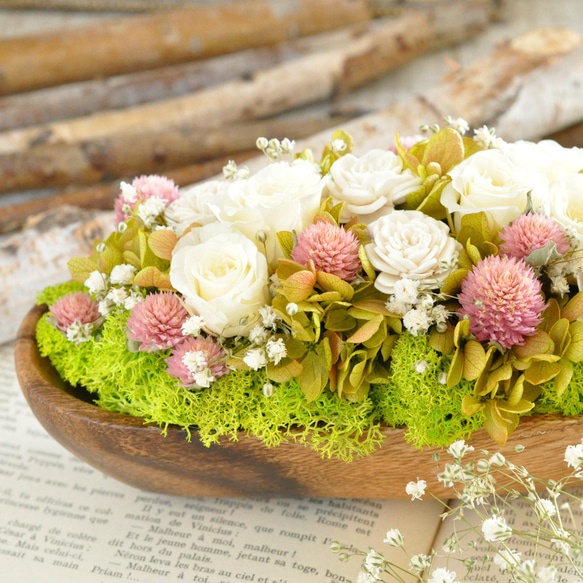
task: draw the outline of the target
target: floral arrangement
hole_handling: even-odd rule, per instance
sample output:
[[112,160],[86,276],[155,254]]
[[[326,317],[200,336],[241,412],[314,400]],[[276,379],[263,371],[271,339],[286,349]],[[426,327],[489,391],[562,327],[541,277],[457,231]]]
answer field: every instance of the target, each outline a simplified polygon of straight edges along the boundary
[[[334,541],[330,547],[344,562],[355,556],[363,559],[355,583],[373,583],[380,581],[438,583],[460,583],[464,581],[498,580],[519,583],[554,583],[583,580],[583,555],[581,485],[583,462],[583,443],[566,446],[565,461],[571,470],[559,481],[539,479],[526,469],[507,460],[502,454],[483,451],[469,463],[463,458],[474,449],[461,439],[453,443],[446,452],[453,460],[442,467],[438,458],[438,479],[451,489],[451,500],[447,502],[432,497],[445,507],[441,518],[452,526],[452,532],[437,549],[435,545],[429,553],[412,554],[407,551],[403,534],[396,527],[389,530],[384,541],[391,547],[403,550],[408,559],[408,570],[388,560],[373,547],[365,551]],[[414,502],[432,494],[426,492],[426,481],[418,480],[407,485],[406,491]],[[457,578],[461,567],[463,577]]]
[[318,162],[309,149],[296,154],[291,140],[256,140],[270,163],[254,174],[229,162],[223,177],[180,192],[170,179],[145,175],[123,185],[115,205],[116,229],[105,241],[97,241],[92,255],[69,261],[72,282],[49,288],[38,299],[51,309],[38,325],[37,342],[65,380],[94,392],[98,405],[166,426],[195,427],[206,445],[241,431],[253,433],[271,446],[287,439],[309,444],[324,455],[364,456],[382,443],[381,424],[407,426],[406,438],[416,446],[447,445],[484,426],[498,443],[504,443],[524,414],[558,412],[575,416],[583,410],[583,258],[583,150],[563,148],[551,141],[506,143],[485,126],[466,138],[467,123],[446,118],[447,128],[425,127],[426,136],[395,137],[394,145],[355,156],[351,136],[337,130]]

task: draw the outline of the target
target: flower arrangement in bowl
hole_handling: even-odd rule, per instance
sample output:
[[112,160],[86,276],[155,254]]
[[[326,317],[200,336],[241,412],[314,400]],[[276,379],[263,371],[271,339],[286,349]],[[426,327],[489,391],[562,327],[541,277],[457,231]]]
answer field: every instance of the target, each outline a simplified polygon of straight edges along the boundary
[[467,123],[447,118],[447,127],[423,128],[429,136],[395,137],[395,146],[354,156],[351,136],[337,130],[318,162],[310,150],[294,153],[294,142],[259,138],[257,144],[270,163],[254,174],[229,162],[222,178],[180,192],[168,178],[145,175],[123,185],[115,205],[116,229],[105,241],[96,242],[93,255],[70,260],[71,282],[45,289],[38,301],[49,306],[36,327],[37,346],[67,383],[85,388],[101,408],[139,418],[166,429],[174,425],[196,434],[204,445],[238,439],[242,431],[268,445],[305,444],[327,458],[358,460],[382,448],[386,427],[405,426],[404,438],[416,447],[446,446],[484,427],[494,441],[504,444],[522,418],[535,413],[577,415],[583,411],[583,294],[577,290],[583,281],[583,152],[550,142],[506,144],[485,126],[466,138]]

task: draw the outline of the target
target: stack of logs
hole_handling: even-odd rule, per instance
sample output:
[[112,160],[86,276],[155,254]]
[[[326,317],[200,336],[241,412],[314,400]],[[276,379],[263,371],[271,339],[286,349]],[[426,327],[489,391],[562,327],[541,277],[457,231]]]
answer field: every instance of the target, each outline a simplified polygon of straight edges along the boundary
[[227,159],[245,160],[252,169],[259,162],[249,159],[257,136],[299,139],[310,136],[309,145],[316,151],[324,147],[333,127],[342,127],[353,135],[360,153],[374,147],[387,147],[395,131],[416,134],[421,123],[441,123],[443,116],[463,117],[475,128],[487,123],[507,140],[539,138],[583,120],[583,40],[573,31],[544,29],[510,40],[474,64],[453,71],[444,81],[385,110],[350,120],[346,115],[275,117],[285,112],[315,102],[330,103],[334,98],[383,75],[424,52],[456,43],[475,35],[489,24],[491,0],[449,0],[427,3],[391,18],[376,18],[371,0],[299,0],[293,3],[268,0],[243,0],[230,5],[195,7],[152,15],[128,17],[66,33],[0,41],[0,186],[0,192],[51,187],[66,188],[53,195],[0,208],[0,234],[27,227],[0,246],[0,343],[14,337],[18,323],[42,286],[67,279],[65,264],[69,256],[86,254],[94,238],[102,236],[111,228],[111,214],[82,209],[109,209],[119,190],[119,181],[143,173],[164,173],[183,186],[219,173]]

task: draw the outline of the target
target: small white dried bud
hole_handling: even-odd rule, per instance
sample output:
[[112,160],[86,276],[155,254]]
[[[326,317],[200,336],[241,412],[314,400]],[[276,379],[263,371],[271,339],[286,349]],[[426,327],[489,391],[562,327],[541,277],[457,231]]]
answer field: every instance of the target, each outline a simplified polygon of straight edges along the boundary
[[283,153],[286,154],[292,154],[295,148],[295,141],[293,140],[289,140],[288,138],[284,138],[281,142],[281,148]]
[[237,165],[234,160],[229,160],[227,164],[224,166],[222,171],[223,175],[226,180],[232,180],[234,179],[236,175],[238,170]]
[[347,148],[347,145],[344,140],[340,139],[335,139],[330,142],[330,145],[332,153],[336,154],[344,152]]
[[270,382],[266,382],[263,386],[262,390],[265,397],[269,398],[269,397],[273,396],[274,392],[274,386]]
[[268,147],[269,143],[266,137],[258,137],[256,141],[256,146],[259,150],[264,151]]
[[126,232],[128,227],[126,222],[120,222],[117,226],[117,231],[122,234]]
[[397,529],[390,529],[386,534],[386,538],[382,541],[396,548],[404,546],[404,538],[401,532]]
[[287,314],[292,317],[298,313],[299,309],[298,305],[293,302],[291,302],[287,304],[286,309]]
[[430,367],[426,360],[423,359],[416,362],[413,364],[415,371],[419,374],[424,375]]
[[97,253],[101,253],[100,254],[105,252],[107,248],[105,244],[103,242],[99,242],[101,243],[97,244],[96,249]]
[[256,234],[256,239],[261,243],[265,243],[267,239],[267,234],[265,231],[261,230],[259,230]]

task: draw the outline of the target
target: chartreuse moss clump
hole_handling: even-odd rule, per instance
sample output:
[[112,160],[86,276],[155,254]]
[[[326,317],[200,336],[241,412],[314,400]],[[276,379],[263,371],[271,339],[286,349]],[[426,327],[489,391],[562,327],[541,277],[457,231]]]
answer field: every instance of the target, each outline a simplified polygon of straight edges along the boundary
[[441,355],[428,345],[427,336],[416,337],[405,333],[399,337],[391,354],[391,372],[388,383],[377,388],[373,395],[383,420],[389,425],[406,425],[406,439],[417,447],[433,445],[446,446],[458,439],[465,439],[475,430],[483,425],[483,420],[478,414],[471,417],[464,416],[461,411],[461,402],[464,395],[470,393],[474,387],[464,380],[451,389],[444,382],[443,373],[449,368],[449,358]]
[[[370,398],[358,403],[351,403],[330,392],[325,392],[317,399],[309,403],[295,380],[280,384],[272,398],[265,397],[261,389],[266,380],[264,373],[253,371],[234,371],[216,380],[209,389],[190,390],[181,386],[176,379],[167,374],[164,359],[171,351],[131,353],[126,346],[126,324],[128,312],[120,310],[110,315],[93,339],[75,346],[43,316],[37,326],[37,340],[42,354],[47,355],[63,379],[72,384],[82,386],[95,395],[96,404],[106,409],[139,417],[164,429],[170,424],[176,424],[189,432],[195,427],[201,440],[207,446],[225,437],[236,440],[240,431],[255,435],[270,447],[285,441],[298,442],[312,447],[324,457],[338,457],[347,461],[370,453],[379,446],[382,440],[379,420]],[[42,296],[53,302],[72,290],[68,284],[48,289]]]

